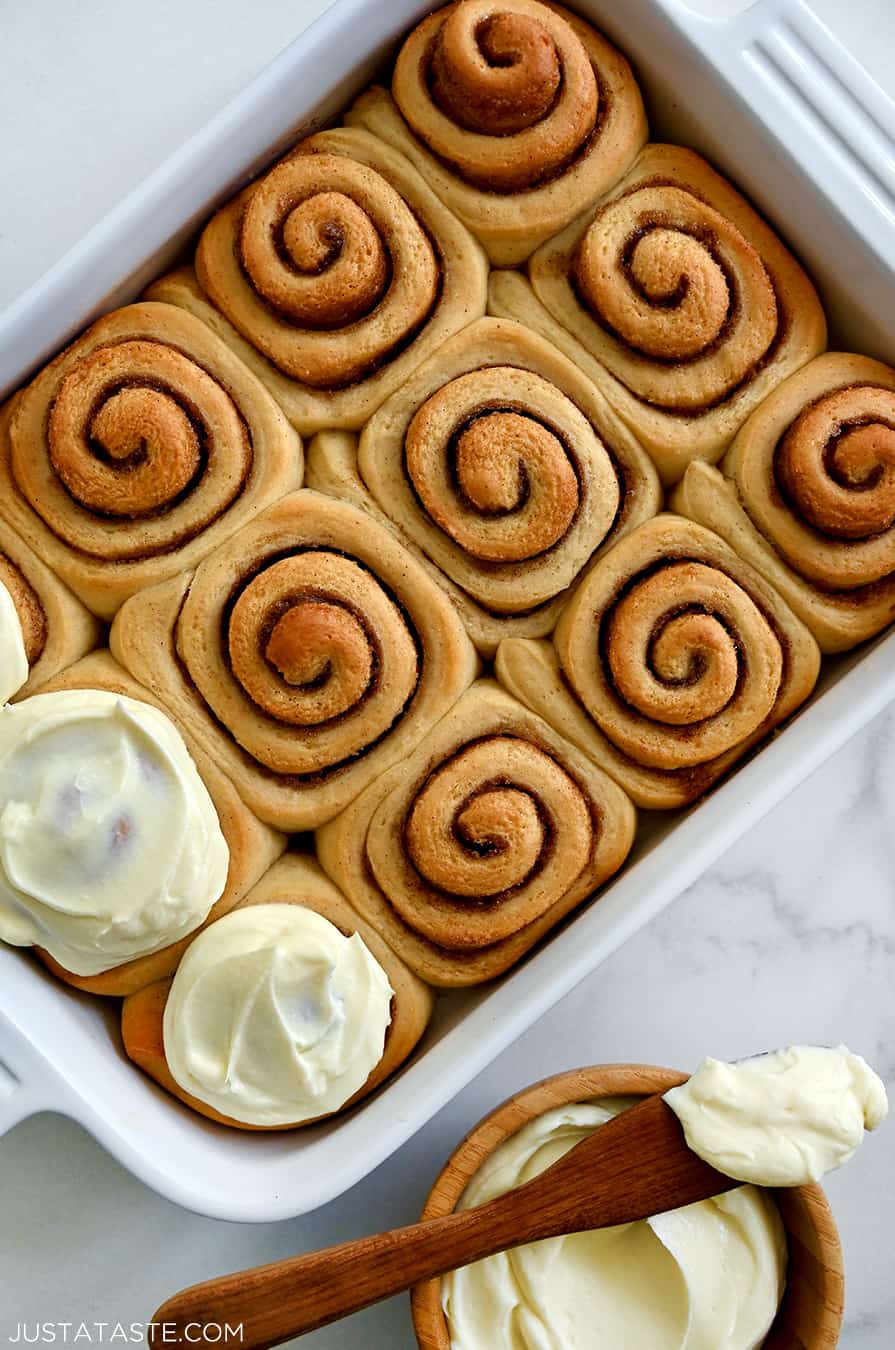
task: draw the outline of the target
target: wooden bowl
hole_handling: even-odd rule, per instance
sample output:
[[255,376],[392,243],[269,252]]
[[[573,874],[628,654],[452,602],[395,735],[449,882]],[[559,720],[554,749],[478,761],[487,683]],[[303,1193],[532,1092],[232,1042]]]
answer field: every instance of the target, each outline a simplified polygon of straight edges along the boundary
[[[787,1236],[789,1258],[785,1293],[778,1315],[764,1343],[764,1350],[831,1350],[839,1341],[844,1303],[844,1277],[840,1238],[827,1200],[820,1186],[810,1185],[775,1192]],[[594,1098],[662,1093],[686,1080],[687,1075],[665,1068],[635,1064],[593,1066],[559,1074],[520,1092],[483,1119],[457,1148],[435,1182],[421,1217],[427,1219],[452,1213],[469,1181],[491,1151],[531,1120],[553,1108]],[[420,1350],[450,1350],[450,1337],[441,1305],[440,1281],[432,1281],[412,1291],[413,1322]]]

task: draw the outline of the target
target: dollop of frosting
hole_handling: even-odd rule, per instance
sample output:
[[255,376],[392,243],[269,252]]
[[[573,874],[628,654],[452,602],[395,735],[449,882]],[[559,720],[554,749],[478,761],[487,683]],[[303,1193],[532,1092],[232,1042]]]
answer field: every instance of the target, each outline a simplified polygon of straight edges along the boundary
[[110,692],[87,689],[39,694],[0,710],[0,937],[16,945],[38,945],[70,972],[92,976],[176,942],[201,924],[224,889],[230,856],[213,803],[177,729],[165,714],[145,703]]
[[867,1131],[876,1128],[888,1113],[885,1086],[863,1058],[842,1046],[834,1048],[798,1046],[729,1064],[707,1057],[687,1083],[668,1092],[664,1098],[680,1120],[689,1147],[716,1169],[735,1179],[764,1186],[789,1187],[815,1182],[852,1158]]
[[381,1058],[390,1021],[392,992],[386,973],[357,933],[347,937],[322,915],[299,904],[271,903],[237,909],[209,926],[191,944],[178,967],[166,1003],[163,1032],[166,1058],[172,1075],[183,1089],[230,1119],[261,1126],[297,1124],[338,1110],[361,1088]]
[[5,704],[26,682],[29,672],[29,666],[22,627],[13,598],[6,586],[0,582],[0,655],[0,704]]
[[[454,1350],[595,1350],[610,1346],[648,1347],[652,1350],[752,1350],[761,1344],[774,1319],[783,1291],[786,1263],[785,1233],[773,1199],[763,1191],[747,1187],[640,1222],[543,1241],[486,1259],[445,1276],[441,1295]],[[635,1102],[629,1098],[574,1104],[547,1112],[525,1126],[491,1153],[468,1184],[459,1208],[471,1208],[533,1179],[591,1133]]]

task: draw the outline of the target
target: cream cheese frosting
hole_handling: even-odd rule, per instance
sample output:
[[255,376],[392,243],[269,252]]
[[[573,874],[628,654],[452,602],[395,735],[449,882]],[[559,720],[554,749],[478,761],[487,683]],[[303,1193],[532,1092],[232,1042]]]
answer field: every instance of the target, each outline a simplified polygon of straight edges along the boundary
[[99,690],[71,690],[37,695],[0,709],[0,938],[15,945],[39,945],[67,970],[81,976],[95,975],[166,946],[199,927],[224,889],[230,855],[210,796],[176,727],[162,712],[138,700]]
[[665,1100],[681,1121],[689,1147],[716,1169],[735,1179],[767,1186],[795,1186],[815,1181],[852,1158],[867,1130],[874,1130],[886,1116],[888,1107],[884,1084],[862,1057],[841,1046],[834,1048],[798,1046],[729,1064],[707,1057],[687,1083],[666,1093]]
[[12,596],[6,586],[0,581],[0,674],[0,704],[5,704],[25,683],[29,674],[29,666],[21,624]]
[[381,1058],[390,1021],[392,992],[386,973],[357,933],[347,937],[325,917],[299,904],[270,903],[246,906],[214,922],[191,943],[177,970],[166,1003],[163,1031],[166,1059],[174,1079],[186,1091],[227,1117],[249,1124],[265,1126],[296,1124],[338,1110],[361,1088]]
[[[442,1298],[453,1350],[618,1350],[619,1346],[667,1350],[750,1350],[761,1345],[775,1317],[783,1291],[786,1263],[785,1232],[772,1197],[748,1185],[709,1200],[640,1222],[538,1242],[462,1268],[442,1279]],[[580,1103],[546,1112],[503,1143],[484,1162],[466,1188],[459,1208],[471,1208],[531,1180],[591,1133],[633,1103],[633,1099],[607,1099],[597,1103]]]

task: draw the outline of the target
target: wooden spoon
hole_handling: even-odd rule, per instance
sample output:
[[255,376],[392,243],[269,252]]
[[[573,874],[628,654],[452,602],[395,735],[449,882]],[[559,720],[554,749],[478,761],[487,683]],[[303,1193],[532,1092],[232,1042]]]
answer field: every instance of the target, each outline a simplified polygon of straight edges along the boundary
[[631,1222],[694,1203],[742,1184],[713,1169],[688,1149],[678,1120],[661,1096],[652,1096],[606,1123],[533,1180],[479,1207],[198,1284],[175,1295],[155,1313],[149,1337],[152,1346],[195,1346],[205,1325],[242,1327],[232,1341],[243,1350],[261,1350],[337,1320],[381,1300],[469,1263],[537,1240]]

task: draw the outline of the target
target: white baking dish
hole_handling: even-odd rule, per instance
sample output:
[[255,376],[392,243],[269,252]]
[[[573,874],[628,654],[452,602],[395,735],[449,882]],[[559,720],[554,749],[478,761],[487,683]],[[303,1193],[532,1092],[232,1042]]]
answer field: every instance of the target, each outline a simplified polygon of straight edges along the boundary
[[[847,659],[827,663],[817,697],[784,731],[687,815],[645,821],[631,862],[598,902],[569,922],[514,972],[496,985],[442,998],[428,1036],[410,1065],[374,1099],[340,1121],[293,1134],[259,1137],[215,1127],[176,1104],[133,1069],[120,1050],[116,1007],[60,987],[26,953],[0,949],[0,1131],[39,1109],[58,1110],[78,1120],[144,1181],[182,1205],[225,1219],[260,1221],[291,1217],[332,1199],[379,1164],[541,1014],[694,880],[717,856],[895,696],[895,633]],[[895,348],[895,108],[799,0],[766,0],[732,21],[699,19],[675,0],[574,0],[632,59],[647,96],[654,134],[701,148],[747,191],[807,263],[821,287],[837,343],[893,361]],[[329,119],[366,83],[394,40],[430,7],[428,0],[342,0],[208,126],[151,177],[0,319],[0,391],[16,387],[31,369],[95,315],[131,298],[174,258],[209,210],[299,135]]]

